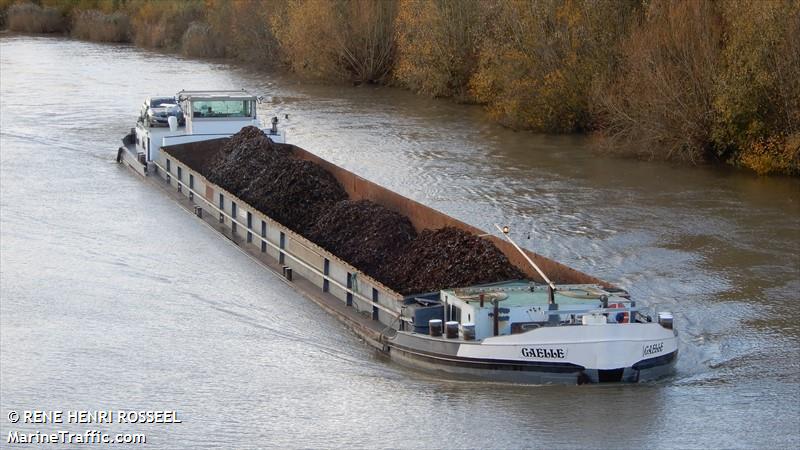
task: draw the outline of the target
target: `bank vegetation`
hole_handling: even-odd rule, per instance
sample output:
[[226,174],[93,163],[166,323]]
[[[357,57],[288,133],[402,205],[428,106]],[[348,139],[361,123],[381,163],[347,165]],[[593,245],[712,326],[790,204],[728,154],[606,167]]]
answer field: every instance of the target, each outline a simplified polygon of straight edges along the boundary
[[547,133],[590,133],[597,149],[616,154],[693,163],[722,162],[764,173],[800,175],[800,2],[792,0],[186,0],[45,0],[19,2],[0,0],[0,19],[9,30],[34,33],[68,33],[77,38],[105,42],[131,42],[142,47],[179,51],[189,56],[229,58],[266,68],[284,67],[303,77],[328,81],[387,84],[405,87],[422,95],[484,105],[491,117],[509,128]]

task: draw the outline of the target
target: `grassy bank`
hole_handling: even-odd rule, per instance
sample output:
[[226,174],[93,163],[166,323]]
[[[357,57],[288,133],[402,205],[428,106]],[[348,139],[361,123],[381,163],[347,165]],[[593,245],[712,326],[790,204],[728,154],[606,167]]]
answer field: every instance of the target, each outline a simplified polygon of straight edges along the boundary
[[190,56],[227,57],[264,67],[283,66],[302,76],[324,80],[398,85],[424,95],[482,104],[496,121],[511,128],[550,133],[590,132],[599,151],[645,158],[700,163],[721,162],[763,173],[800,175],[800,2],[789,0],[534,0],[162,0],[44,0],[22,3],[0,0],[3,24],[14,31],[71,33],[76,38],[98,41],[132,42],[139,46],[179,51]]

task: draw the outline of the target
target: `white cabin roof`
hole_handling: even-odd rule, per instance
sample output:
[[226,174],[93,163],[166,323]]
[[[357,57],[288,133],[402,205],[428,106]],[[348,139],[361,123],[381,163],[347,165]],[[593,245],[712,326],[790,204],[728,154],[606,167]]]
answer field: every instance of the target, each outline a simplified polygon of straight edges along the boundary
[[[510,281],[495,284],[443,290],[442,293],[449,297],[458,299],[468,304],[472,302],[479,302],[482,293],[488,301],[502,293],[502,307],[526,307],[547,305],[549,301],[547,285],[533,285],[526,281]],[[584,284],[580,285],[559,285],[555,293],[555,302],[564,305],[584,305],[588,303],[595,303],[599,305],[601,296],[606,296],[610,303],[625,302],[629,300],[618,296],[614,293],[605,291],[602,286],[593,284]]]
[[256,100],[257,96],[254,95],[242,89],[243,90],[207,90],[189,91],[183,90],[177,93],[179,100],[216,100]]

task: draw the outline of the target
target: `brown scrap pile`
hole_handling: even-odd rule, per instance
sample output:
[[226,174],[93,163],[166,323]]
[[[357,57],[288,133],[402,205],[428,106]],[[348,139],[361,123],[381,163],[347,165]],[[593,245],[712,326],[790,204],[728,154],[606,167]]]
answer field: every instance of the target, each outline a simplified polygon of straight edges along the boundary
[[285,161],[267,166],[258,175],[254,175],[248,187],[238,192],[238,196],[273,219],[299,233],[305,236],[321,216],[336,203],[347,198],[347,194],[332,174],[318,165],[306,160],[287,159]]
[[202,157],[175,149],[175,156],[217,184],[280,223],[303,235],[360,270],[403,294],[413,294],[526,277],[492,243],[460,229],[449,227],[436,230],[424,230],[419,236],[407,217],[368,200],[350,201],[345,191],[332,174],[317,164],[292,158],[291,146],[273,143],[257,127],[246,127],[232,137],[214,155],[204,149]]
[[321,214],[335,203],[347,198],[346,192],[331,174],[316,164],[291,158],[291,146],[274,143],[256,127],[246,127],[229,139],[223,147],[207,165],[207,178],[245,201],[280,223],[301,234],[305,234]]
[[447,227],[437,230],[424,230],[411,244],[407,252],[398,260],[393,263],[389,285],[403,294],[410,294],[437,291],[445,288],[462,287],[493,282],[525,278],[524,274],[508,261],[507,257],[492,243],[473,234],[453,227]]
[[209,180],[231,192],[238,192],[250,186],[252,182],[261,178],[263,171],[289,160],[291,152],[289,146],[273,143],[259,128],[252,126],[248,126],[232,136],[221,149],[206,165],[206,176]]
[[408,218],[381,205],[367,200],[355,201],[346,200],[337,203],[325,213],[321,215],[306,237],[371,276],[379,280],[385,280],[393,268],[394,263],[406,253],[408,247],[417,234],[412,224]]

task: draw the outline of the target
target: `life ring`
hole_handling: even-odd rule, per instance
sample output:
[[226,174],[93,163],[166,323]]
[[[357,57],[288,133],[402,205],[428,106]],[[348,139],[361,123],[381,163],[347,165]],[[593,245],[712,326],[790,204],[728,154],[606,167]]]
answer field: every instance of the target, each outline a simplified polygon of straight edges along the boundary
[[[616,314],[615,318],[617,323],[629,323],[629,314],[626,310],[625,312],[621,312]],[[620,308],[625,308],[625,305],[622,303],[615,303],[607,305],[609,309]]]

